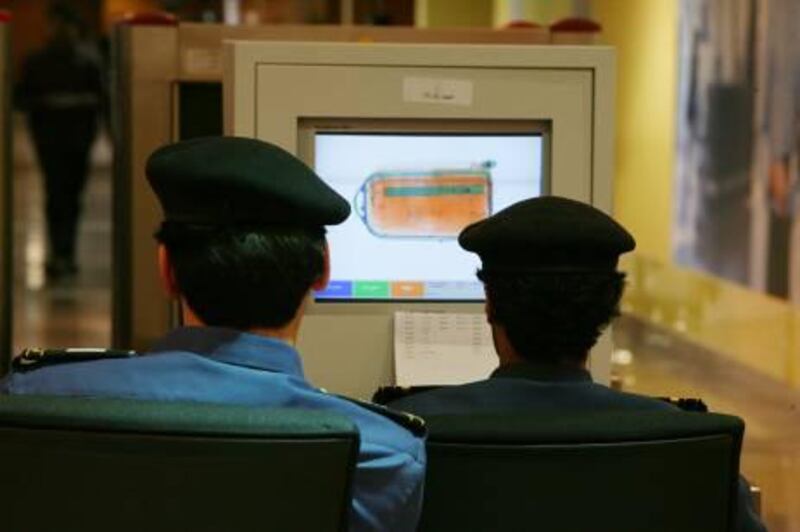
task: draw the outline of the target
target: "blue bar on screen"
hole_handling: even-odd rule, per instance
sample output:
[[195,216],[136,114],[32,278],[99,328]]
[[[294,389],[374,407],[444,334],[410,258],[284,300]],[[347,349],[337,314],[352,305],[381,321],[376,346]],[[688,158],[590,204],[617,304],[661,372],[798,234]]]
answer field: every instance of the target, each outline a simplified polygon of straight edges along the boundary
[[317,299],[347,299],[352,298],[353,286],[353,282],[351,281],[332,280],[324,290],[315,293]]

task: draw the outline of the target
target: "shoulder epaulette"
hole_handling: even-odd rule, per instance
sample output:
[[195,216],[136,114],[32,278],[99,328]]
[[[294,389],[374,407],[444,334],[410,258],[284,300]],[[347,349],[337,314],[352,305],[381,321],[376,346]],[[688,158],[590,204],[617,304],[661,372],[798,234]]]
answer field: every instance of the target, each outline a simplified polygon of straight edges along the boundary
[[657,397],[657,399],[671,404],[684,411],[699,412],[708,412],[709,410],[707,405],[702,399],[698,398],[665,397]]
[[417,437],[424,437],[428,434],[425,422],[422,418],[409,413],[391,409],[381,405],[340,395],[335,396],[355,404],[365,409],[383,416],[393,421],[409,431]]
[[23,372],[34,370],[46,366],[66,363],[107,359],[130,358],[138,356],[136,351],[96,348],[69,348],[51,349],[27,348],[12,359],[12,371]]

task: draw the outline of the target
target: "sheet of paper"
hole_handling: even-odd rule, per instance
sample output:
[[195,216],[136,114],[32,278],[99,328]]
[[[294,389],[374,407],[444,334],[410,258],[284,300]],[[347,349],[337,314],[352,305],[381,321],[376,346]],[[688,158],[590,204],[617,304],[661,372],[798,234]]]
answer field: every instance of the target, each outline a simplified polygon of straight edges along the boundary
[[494,352],[490,329],[484,314],[425,313],[398,312],[394,316],[394,353],[396,385],[403,386],[444,385],[460,384],[485,379],[498,364],[497,358]]

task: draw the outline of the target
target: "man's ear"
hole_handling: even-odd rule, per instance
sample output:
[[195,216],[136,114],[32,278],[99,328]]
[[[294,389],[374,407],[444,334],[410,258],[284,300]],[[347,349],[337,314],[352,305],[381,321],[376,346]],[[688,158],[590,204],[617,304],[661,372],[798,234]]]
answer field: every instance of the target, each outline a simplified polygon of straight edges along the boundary
[[494,320],[493,321],[494,313],[494,308],[488,292],[484,285],[485,302],[485,306],[484,304],[486,318],[488,323],[492,324]]
[[328,286],[330,279],[330,254],[329,247],[327,242],[325,242],[324,247],[324,260],[323,271],[316,281],[312,284],[311,288],[315,291],[319,291],[323,290]]
[[167,248],[162,244],[158,244],[158,264],[159,276],[164,290],[171,298],[178,298],[180,294],[179,289],[174,274],[174,272]]

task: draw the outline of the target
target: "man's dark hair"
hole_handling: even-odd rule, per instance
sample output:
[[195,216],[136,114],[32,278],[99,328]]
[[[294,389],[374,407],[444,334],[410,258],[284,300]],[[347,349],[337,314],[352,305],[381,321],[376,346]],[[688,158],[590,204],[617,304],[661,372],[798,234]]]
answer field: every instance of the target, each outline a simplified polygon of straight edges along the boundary
[[325,228],[255,227],[209,227],[165,222],[154,236],[168,251],[178,289],[188,305],[206,325],[235,328],[245,330],[257,327],[275,328],[285,325],[293,318],[312,284],[322,276],[324,271]]
[[619,304],[624,288],[625,274],[618,272],[543,272],[519,274],[493,273],[479,271],[478,276],[484,282],[491,309],[490,322],[503,326],[514,349],[526,360],[548,364],[571,364],[583,362],[605,327],[619,314]]
[[78,9],[68,1],[60,0],[55,0],[50,3],[47,14],[51,21],[75,26],[81,28],[84,26],[84,21]]

